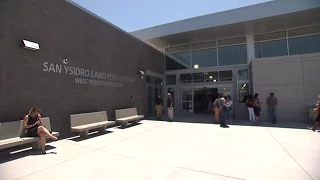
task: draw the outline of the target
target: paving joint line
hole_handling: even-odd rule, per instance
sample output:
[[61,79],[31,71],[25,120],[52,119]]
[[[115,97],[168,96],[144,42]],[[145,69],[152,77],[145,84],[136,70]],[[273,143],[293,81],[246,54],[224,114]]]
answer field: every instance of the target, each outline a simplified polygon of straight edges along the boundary
[[155,164],[163,166],[166,166],[174,168],[174,170],[178,168],[181,169],[197,172],[213,175],[217,176],[230,178],[240,180],[246,180],[244,179],[235,177],[219,174],[203,171],[196,170],[185,168],[180,166],[176,166],[168,164],[161,163],[147,160],[134,157],[125,155],[112,152],[105,150],[97,150],[100,151],[105,152],[119,156],[127,158],[136,160],[149,163]]
[[148,132],[161,127],[165,125],[166,125],[168,124],[163,124],[158,126],[154,128],[152,128],[147,130],[133,135],[118,141],[107,145],[99,148],[100,149],[113,145],[117,144],[118,143],[122,142],[138,135],[140,135],[144,133]]
[[295,162],[311,179],[312,180],[314,180],[312,176],[302,167],[292,155],[288,152],[276,138],[269,132],[267,128],[264,129],[268,132],[268,133],[279,145]]
[[88,153],[91,153],[98,150],[92,150],[87,152],[86,152],[79,155],[63,161],[61,162],[59,162],[55,164],[44,168],[31,173],[15,179],[18,180],[29,176],[37,173],[47,169],[50,168],[54,167],[61,164],[69,161],[80,157],[83,156]]

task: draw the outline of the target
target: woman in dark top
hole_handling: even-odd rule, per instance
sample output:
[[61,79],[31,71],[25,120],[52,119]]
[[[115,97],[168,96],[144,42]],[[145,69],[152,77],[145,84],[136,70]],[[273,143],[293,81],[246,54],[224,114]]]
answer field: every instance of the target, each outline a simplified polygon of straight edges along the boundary
[[259,122],[260,112],[261,110],[260,105],[259,94],[255,94],[254,97],[254,108],[253,106],[255,117],[255,123],[258,124]]
[[45,150],[46,136],[49,136],[52,140],[56,141],[57,139],[57,137],[53,136],[43,125],[42,127],[41,114],[40,116],[41,110],[38,108],[32,108],[29,110],[29,114],[24,117],[24,127],[26,130],[26,136],[29,137],[40,137],[41,143],[42,154],[45,154]]

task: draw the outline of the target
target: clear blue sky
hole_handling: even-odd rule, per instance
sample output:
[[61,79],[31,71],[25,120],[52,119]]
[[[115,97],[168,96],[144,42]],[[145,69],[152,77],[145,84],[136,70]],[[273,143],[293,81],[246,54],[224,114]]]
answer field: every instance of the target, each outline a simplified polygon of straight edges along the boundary
[[130,32],[167,23],[189,18],[203,15],[218,12],[265,2],[270,0],[72,0],[75,2],[115,25],[128,32]]

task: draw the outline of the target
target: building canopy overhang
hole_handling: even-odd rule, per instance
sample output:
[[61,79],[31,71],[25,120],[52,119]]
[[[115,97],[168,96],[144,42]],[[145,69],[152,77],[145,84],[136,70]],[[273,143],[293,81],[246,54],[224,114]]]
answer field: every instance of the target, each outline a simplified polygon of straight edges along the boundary
[[158,26],[133,32],[131,34],[144,41],[155,48],[160,50],[166,47],[207,41],[228,38],[243,36],[250,34],[259,34],[296,28],[305,27],[316,25],[320,25],[320,0],[306,0],[302,1],[296,0],[276,0],[260,4],[232,10],[208,15],[171,23]]

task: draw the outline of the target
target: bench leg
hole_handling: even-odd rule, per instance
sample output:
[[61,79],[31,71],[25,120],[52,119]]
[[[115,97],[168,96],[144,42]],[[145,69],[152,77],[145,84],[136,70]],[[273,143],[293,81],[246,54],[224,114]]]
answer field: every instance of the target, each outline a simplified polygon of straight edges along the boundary
[[35,150],[41,150],[41,141],[39,140],[40,141],[33,142],[32,145],[32,149]]
[[122,128],[126,128],[128,123],[129,122],[122,122],[121,125]]
[[99,128],[99,130],[100,133],[105,133],[106,132],[106,128],[108,127],[103,127]]
[[88,131],[89,130],[80,132],[80,137],[81,137],[83,138],[88,137]]
[[132,124],[136,125],[137,123],[138,125],[139,119],[135,119],[137,120],[132,121]]

